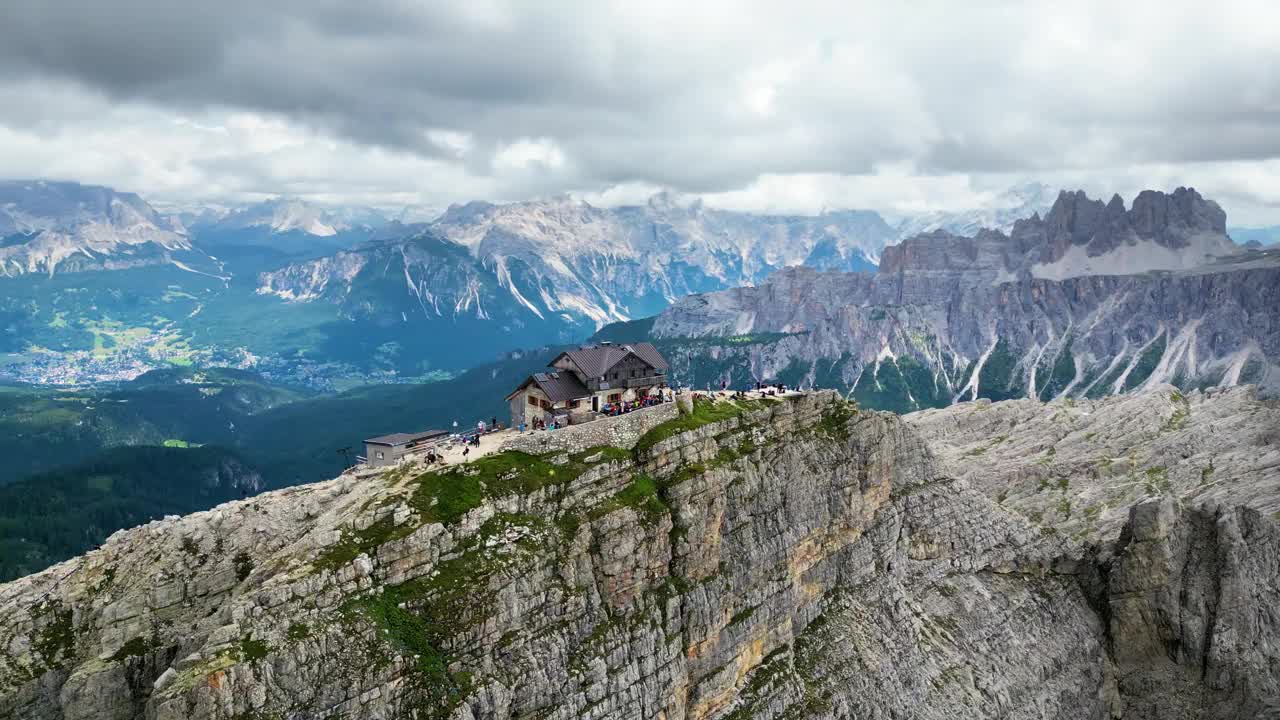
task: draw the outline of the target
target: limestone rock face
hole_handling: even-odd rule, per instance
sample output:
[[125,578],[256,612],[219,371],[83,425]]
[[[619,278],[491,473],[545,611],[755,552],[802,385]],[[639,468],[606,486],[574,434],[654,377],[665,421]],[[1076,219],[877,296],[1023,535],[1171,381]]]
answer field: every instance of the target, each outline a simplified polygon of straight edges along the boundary
[[459,720],[523,718],[1042,718],[1245,717],[1266,712],[1276,693],[1276,523],[1266,514],[1238,505],[1139,500],[1108,541],[1079,540],[1030,521],[1021,509],[1005,507],[943,441],[932,451],[920,420],[862,411],[829,391],[779,400],[696,402],[692,409],[637,431],[593,432],[605,445],[583,448],[570,427],[544,455],[508,451],[448,469],[353,473],[117,533],[100,550],[0,587],[0,718],[448,718]]
[[1126,716],[1206,718],[1276,717],[1280,710],[1280,676],[1277,660],[1275,609],[1280,598],[1274,579],[1280,569],[1280,536],[1274,521],[1249,508],[1208,505],[1185,509],[1168,498],[1144,502],[1132,508],[1128,525],[1113,558],[1099,567],[1108,575],[1104,594],[1098,599],[1109,618],[1108,634],[1112,644],[1117,684]]

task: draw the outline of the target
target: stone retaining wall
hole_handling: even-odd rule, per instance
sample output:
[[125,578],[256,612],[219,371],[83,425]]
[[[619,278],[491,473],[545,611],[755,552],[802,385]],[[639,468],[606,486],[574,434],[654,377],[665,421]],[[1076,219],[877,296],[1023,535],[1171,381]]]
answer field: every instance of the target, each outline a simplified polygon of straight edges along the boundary
[[620,416],[602,418],[588,423],[550,431],[531,431],[516,436],[503,443],[499,451],[515,450],[533,454],[542,454],[552,452],[575,452],[598,446],[611,446],[630,450],[644,434],[654,427],[678,416],[678,406],[674,401],[636,411]]

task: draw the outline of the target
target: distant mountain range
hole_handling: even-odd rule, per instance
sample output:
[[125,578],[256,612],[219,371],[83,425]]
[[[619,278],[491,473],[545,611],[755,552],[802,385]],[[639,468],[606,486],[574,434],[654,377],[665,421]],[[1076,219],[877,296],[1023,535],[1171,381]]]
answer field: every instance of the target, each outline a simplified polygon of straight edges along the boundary
[[344,317],[363,322],[424,324],[437,329],[487,326],[528,342],[579,339],[607,322],[652,314],[687,294],[759,282],[779,268],[802,264],[824,269],[873,271],[880,252],[896,235],[875,212],[843,211],[814,217],[754,215],[709,209],[696,202],[683,204],[661,194],[642,206],[600,208],[570,199],[498,205],[477,202],[449,208],[440,219],[427,225],[405,228],[413,234],[380,241],[262,274],[259,292],[299,303],[326,302],[338,305]]
[[186,230],[175,218],[162,216],[136,194],[117,192],[108,188],[67,183],[0,181],[0,275],[9,277],[31,273],[53,274],[58,271],[110,270],[158,263],[175,262],[174,258],[192,250]]
[[444,368],[461,369],[511,348],[581,339],[609,321],[654,314],[685,294],[758,282],[778,268],[802,263],[825,269],[873,270],[881,250],[897,235],[874,211],[840,211],[817,216],[764,216],[710,209],[663,193],[642,206],[603,208],[564,198],[507,205],[475,203],[452,207],[432,223],[405,224],[366,209],[329,210],[294,199],[278,199],[238,208],[213,207],[163,215],[136,195],[71,183],[7,183],[2,267],[11,281],[0,299],[0,376],[40,383],[122,378],[174,362],[258,367],[274,379],[324,385],[335,379],[364,381],[424,377]]
[[978,398],[1037,397],[1044,400],[1125,392],[1168,381],[1186,389],[1257,382],[1266,393],[1280,391],[1280,251],[1249,250],[1228,240],[1223,210],[1189,188],[1170,193],[1143,191],[1128,210],[1118,196],[1106,204],[1079,193],[1062,192],[1048,213],[1016,222],[1010,234],[987,230],[966,238],[938,230],[885,249],[877,274],[851,274],[796,268],[778,273],[761,285],[684,298],[649,322],[606,329],[608,335],[652,338],[673,355],[675,371],[699,384],[730,376],[739,385],[761,379],[841,387],[871,406],[907,410]]
[[336,382],[372,382],[423,377],[468,367],[511,348],[579,341],[607,323],[653,316],[689,295],[762,285],[780,270],[797,267],[843,272],[874,284],[909,267],[911,278],[979,286],[1036,278],[1048,280],[1191,268],[1239,249],[1226,238],[1222,209],[1189,191],[1141,194],[1129,210],[1117,197],[1107,204],[1074,192],[1049,203],[1050,188],[1039,184],[1017,185],[979,210],[886,219],[872,210],[840,210],[814,216],[766,215],[721,210],[665,192],[638,206],[600,207],[567,197],[507,204],[475,202],[450,207],[433,221],[406,224],[365,208],[329,209],[286,197],[240,207],[212,207],[165,215],[134,194],[72,183],[0,182],[0,283],[0,376],[40,383],[126,378],[171,363],[255,367],[273,379],[325,388]]

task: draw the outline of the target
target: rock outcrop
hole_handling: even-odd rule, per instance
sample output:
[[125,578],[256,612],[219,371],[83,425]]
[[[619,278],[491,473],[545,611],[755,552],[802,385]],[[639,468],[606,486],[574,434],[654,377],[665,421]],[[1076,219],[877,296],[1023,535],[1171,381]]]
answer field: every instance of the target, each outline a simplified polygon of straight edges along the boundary
[[1275,521],[1251,509],[1218,505],[1194,508],[1151,497],[1134,506],[1119,538],[1087,544],[1031,524],[940,463],[912,426],[892,414],[863,412],[828,391],[778,400],[700,402],[641,434],[615,433],[616,445],[532,455],[510,451],[444,470],[362,471],[118,533],[97,551],[0,588],[0,716],[20,718],[530,718],[672,718],[1009,717],[1132,718],[1257,716],[1276,694]]
[[984,400],[909,414],[903,419],[922,435],[948,475],[963,479],[991,499],[1044,528],[1093,544],[1115,539],[1128,518],[1130,507],[1146,496],[1170,496],[1189,506],[1212,503],[1226,507],[1247,506],[1268,517],[1280,512],[1280,404],[1259,399],[1255,386],[1184,393],[1167,384],[1145,393],[1094,400],[1068,400],[1045,404],[1027,399],[994,403]]

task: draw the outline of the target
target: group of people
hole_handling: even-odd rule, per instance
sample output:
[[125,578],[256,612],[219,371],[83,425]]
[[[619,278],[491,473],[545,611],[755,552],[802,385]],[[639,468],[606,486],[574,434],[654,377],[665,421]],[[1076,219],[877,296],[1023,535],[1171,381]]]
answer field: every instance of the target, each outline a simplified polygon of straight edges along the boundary
[[608,403],[603,406],[601,413],[606,416],[616,416],[626,414],[636,410],[661,404],[665,401],[660,395],[647,395],[634,401],[623,401],[615,403]]
[[[756,381],[754,385],[754,392],[766,397],[771,396],[784,395],[791,389],[799,391],[799,387],[791,388],[785,383],[767,383]],[[706,391],[709,395],[716,396],[722,394],[734,399],[746,399],[748,391],[728,389],[729,383],[727,379],[721,379],[719,392],[713,391],[711,383],[707,384]]]
[[[623,415],[637,410],[661,404],[666,401],[661,392],[644,396],[636,400],[607,403],[602,406],[599,414],[608,417]],[[548,418],[535,418],[527,424],[522,422],[515,426],[521,434],[529,430],[537,431],[542,430],[551,431],[566,427],[570,424],[568,416]]]
[[[548,423],[544,418],[535,418],[532,423],[531,430],[556,430],[562,426],[557,418]],[[526,423],[519,423],[519,431],[522,433],[526,431]]]
[[784,383],[767,384],[759,382],[755,383],[755,391],[764,395],[771,396],[788,393],[788,385]]

